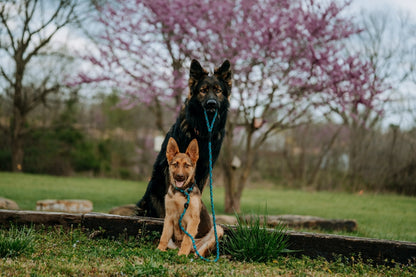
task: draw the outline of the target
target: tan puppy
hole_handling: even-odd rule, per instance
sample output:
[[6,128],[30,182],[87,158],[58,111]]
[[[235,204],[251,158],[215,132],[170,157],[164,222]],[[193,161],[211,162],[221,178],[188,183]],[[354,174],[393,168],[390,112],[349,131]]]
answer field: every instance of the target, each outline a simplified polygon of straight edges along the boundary
[[[198,232],[198,226],[200,222],[200,213],[202,205],[200,189],[195,184],[195,174],[196,166],[199,156],[198,140],[194,139],[190,142],[185,153],[180,153],[178,146],[175,140],[171,136],[167,146],[166,155],[169,167],[169,186],[168,191],[165,197],[165,217],[163,230],[158,247],[159,250],[165,251],[167,248],[174,249],[180,246],[179,255],[188,255],[193,249],[192,240],[180,229],[179,222],[180,217],[184,210],[184,206],[187,201],[187,196],[179,190],[189,192],[190,200],[185,214],[182,219],[181,224],[186,231],[195,238]],[[214,226],[203,238],[195,240],[198,251],[203,257],[215,247],[215,241]],[[217,225],[217,235],[219,240],[223,235],[223,229]]]

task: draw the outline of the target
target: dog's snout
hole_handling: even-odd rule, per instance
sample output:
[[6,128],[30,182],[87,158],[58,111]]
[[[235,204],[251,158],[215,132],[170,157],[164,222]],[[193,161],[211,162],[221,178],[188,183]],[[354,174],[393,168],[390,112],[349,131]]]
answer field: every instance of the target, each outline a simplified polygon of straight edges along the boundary
[[207,101],[207,105],[209,106],[212,105],[216,105],[217,101],[216,103],[216,100],[212,99],[210,99]]
[[216,100],[214,99],[208,99],[206,102],[206,108],[210,110],[213,110],[217,108],[218,104]]
[[185,178],[184,174],[180,173],[178,173],[175,175],[175,179],[179,181],[181,181],[185,179]]

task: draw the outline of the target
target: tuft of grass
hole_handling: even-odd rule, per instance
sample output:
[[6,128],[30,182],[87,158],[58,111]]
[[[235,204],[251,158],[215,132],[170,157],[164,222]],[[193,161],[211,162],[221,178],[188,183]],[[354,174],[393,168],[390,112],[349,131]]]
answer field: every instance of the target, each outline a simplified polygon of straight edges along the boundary
[[16,227],[12,226],[9,231],[1,230],[0,233],[0,258],[8,258],[20,256],[20,255],[25,253],[28,254],[33,253],[34,249],[33,243],[34,241],[34,236],[32,228],[23,227],[20,229]]
[[233,259],[244,262],[269,262],[274,260],[283,253],[289,252],[288,247],[288,237],[286,234],[286,227],[282,224],[278,225],[273,229],[267,228],[267,221],[265,216],[262,221],[259,215],[254,216],[247,220],[236,214],[238,224],[235,229],[231,229],[230,233],[224,239],[224,249],[226,254],[230,255]]

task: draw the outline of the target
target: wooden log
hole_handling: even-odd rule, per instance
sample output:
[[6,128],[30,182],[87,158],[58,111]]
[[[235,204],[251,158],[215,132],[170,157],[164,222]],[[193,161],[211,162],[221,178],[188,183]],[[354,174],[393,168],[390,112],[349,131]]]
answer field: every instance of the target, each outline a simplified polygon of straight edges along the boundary
[[136,236],[140,233],[144,231],[151,231],[162,232],[163,226],[163,221],[164,220],[160,219],[141,217],[124,216],[107,214],[93,213],[84,214],[82,222],[82,227],[91,230],[103,230],[103,235],[110,236],[116,236],[123,235]]
[[289,249],[294,250],[299,250],[298,254],[314,257],[320,256],[331,259],[336,255],[341,255],[351,259],[353,255],[356,259],[360,253],[362,259],[378,264],[391,264],[395,262],[403,264],[416,263],[416,243],[401,241],[395,241],[376,239],[358,237],[323,234],[319,234],[303,232],[288,232],[289,240]]
[[52,226],[59,225],[65,227],[76,227],[81,226],[82,220],[82,214],[76,214],[53,212],[48,212],[26,211],[4,210],[0,210],[0,222],[1,226],[10,227],[11,224],[18,225],[39,225]]

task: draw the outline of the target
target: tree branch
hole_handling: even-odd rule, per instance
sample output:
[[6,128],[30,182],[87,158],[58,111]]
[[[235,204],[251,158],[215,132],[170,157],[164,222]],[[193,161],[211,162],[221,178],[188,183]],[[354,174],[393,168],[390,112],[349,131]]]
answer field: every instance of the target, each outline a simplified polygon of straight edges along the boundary
[[[33,56],[38,54],[39,50],[49,43],[52,38],[61,28],[75,20],[75,18],[72,18],[76,4],[74,2],[70,7],[68,12],[63,21],[55,27],[55,30],[54,30],[45,38],[41,40],[40,41],[38,45],[34,48],[32,52],[30,52],[24,60],[25,63],[28,63]],[[32,32],[29,32],[29,37],[27,41],[28,43],[30,40],[33,35],[38,33],[46,28],[58,17],[61,10],[65,5],[67,1],[61,0],[60,4],[59,5],[52,16],[43,24],[36,30]]]
[[1,68],[0,66],[1,74],[6,80],[10,85],[11,86],[13,86],[14,83],[11,78],[10,79],[4,70],[2,66]]
[[[5,16],[7,16],[5,9],[5,6],[7,5],[3,4],[1,9],[0,11],[0,15],[1,21],[5,27],[10,40],[10,43],[14,51],[15,52],[16,52],[16,48],[14,38],[10,28],[8,25],[7,20],[9,19]],[[6,46],[5,49],[7,49]],[[8,52],[10,53],[9,50]]]

